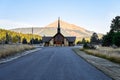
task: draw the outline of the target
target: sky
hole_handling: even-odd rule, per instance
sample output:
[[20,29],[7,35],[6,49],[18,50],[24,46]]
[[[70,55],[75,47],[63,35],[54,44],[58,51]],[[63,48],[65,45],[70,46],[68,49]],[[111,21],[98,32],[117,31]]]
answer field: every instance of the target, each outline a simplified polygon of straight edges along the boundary
[[113,18],[115,18],[115,16],[120,16],[120,0],[0,0],[0,28],[7,29],[19,28],[26,27],[43,27],[47,25],[52,22],[56,21],[60,16],[61,20],[77,25],[86,29],[89,30],[100,33],[105,33],[109,31],[110,29],[110,25]]

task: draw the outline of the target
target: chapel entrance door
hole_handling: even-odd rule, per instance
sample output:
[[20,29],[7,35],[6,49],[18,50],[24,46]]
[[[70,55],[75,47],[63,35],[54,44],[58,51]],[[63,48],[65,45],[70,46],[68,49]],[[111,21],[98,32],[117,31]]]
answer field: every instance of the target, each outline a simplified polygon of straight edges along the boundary
[[54,37],[54,44],[57,46],[62,46],[64,43],[64,36],[60,34],[56,34]]

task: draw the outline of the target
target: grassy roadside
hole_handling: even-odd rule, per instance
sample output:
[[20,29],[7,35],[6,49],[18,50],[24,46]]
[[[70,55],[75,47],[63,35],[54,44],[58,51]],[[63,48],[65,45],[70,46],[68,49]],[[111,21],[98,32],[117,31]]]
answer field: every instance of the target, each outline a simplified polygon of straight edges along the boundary
[[34,47],[30,45],[0,45],[0,58],[4,58],[15,54],[21,52],[26,51],[24,50],[29,50],[34,49]]
[[91,55],[95,56],[106,59],[116,63],[119,63],[120,65],[120,54],[118,50],[106,49],[107,50],[103,49],[104,50],[100,49],[95,49],[97,50],[89,49],[81,49],[79,50],[83,51],[88,54]]
[[[118,80],[120,79],[119,73],[118,75],[119,71],[118,68],[119,68],[117,64],[116,66],[113,62],[112,64],[111,62],[104,59],[100,59],[88,54],[83,51],[82,51],[78,48],[73,48],[72,50],[79,56],[89,63],[95,67],[99,70],[101,71],[108,76],[111,77],[112,80]],[[102,62],[103,62],[103,63],[102,64]],[[109,64],[109,62],[110,62],[110,63]],[[109,66],[110,65],[112,66]],[[116,69],[116,67],[117,67],[117,68]],[[117,71],[118,71],[118,72],[117,73]],[[118,79],[118,78],[119,78],[119,79]]]

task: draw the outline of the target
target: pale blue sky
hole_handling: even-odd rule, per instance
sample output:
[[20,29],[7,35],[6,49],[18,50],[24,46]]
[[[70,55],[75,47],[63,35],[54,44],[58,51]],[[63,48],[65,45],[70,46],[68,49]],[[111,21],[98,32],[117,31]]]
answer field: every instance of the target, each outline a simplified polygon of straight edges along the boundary
[[107,33],[105,32],[109,31],[109,27],[111,23],[111,20],[116,16],[120,16],[120,0],[0,0],[0,28],[9,29],[21,27],[29,27],[33,26],[36,27],[37,26],[41,27],[45,26],[50,23],[55,21],[60,16],[62,20],[70,23],[75,24],[89,30],[102,33]]

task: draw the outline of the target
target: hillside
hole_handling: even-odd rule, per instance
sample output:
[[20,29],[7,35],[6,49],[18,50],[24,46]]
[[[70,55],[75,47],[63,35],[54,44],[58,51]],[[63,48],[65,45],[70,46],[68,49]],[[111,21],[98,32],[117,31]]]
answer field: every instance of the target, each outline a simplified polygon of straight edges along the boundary
[[[62,21],[60,21],[60,25],[62,30],[61,31],[64,35],[68,36],[72,36],[83,37],[90,37],[88,36],[92,35],[93,32],[87,30],[83,28],[76,25],[72,24]],[[57,28],[57,23],[58,25],[57,21],[54,22],[46,26],[48,28]]]
[[[69,23],[64,21],[60,21],[60,25],[62,34],[65,36],[76,36],[78,38],[84,38],[82,37],[86,38],[90,38],[91,34],[92,36],[93,31],[90,31],[83,28],[79,26],[72,24]],[[56,22],[51,23],[44,27],[35,27],[33,28],[34,32],[34,34],[40,35],[43,36],[51,36],[55,35],[57,31],[58,21],[54,21]],[[25,33],[31,33],[32,32],[32,28],[18,28],[16,29],[12,29],[12,31],[20,32]]]
[[25,39],[26,37],[27,42],[29,43],[32,37],[35,39],[38,38],[36,39],[41,39],[41,36],[39,35],[25,34],[12,31],[3,29],[0,29],[0,44],[6,41],[6,34],[8,34],[9,40],[11,42],[16,43],[20,40],[21,43],[24,37]]

